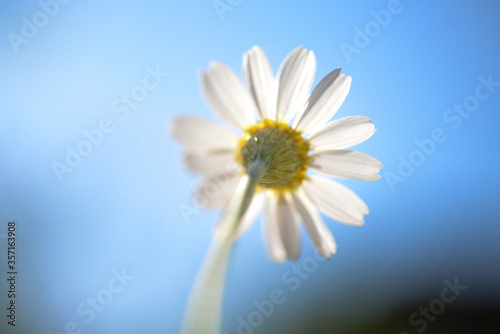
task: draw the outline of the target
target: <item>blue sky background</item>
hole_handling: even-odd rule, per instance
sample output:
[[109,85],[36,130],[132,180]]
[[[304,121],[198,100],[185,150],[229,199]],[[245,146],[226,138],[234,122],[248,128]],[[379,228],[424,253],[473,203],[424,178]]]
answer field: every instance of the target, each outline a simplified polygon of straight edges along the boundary
[[[271,290],[280,289],[286,298],[254,333],[303,333],[312,323],[355,331],[404,309],[408,316],[440,295],[445,280],[457,280],[468,288],[447,309],[469,307],[489,309],[500,302],[499,154],[500,50],[498,40],[500,3],[496,1],[402,1],[394,8],[394,1],[298,1],[282,3],[257,0],[233,1],[226,12],[218,13],[212,1],[75,1],[46,7],[51,15],[42,14],[44,1],[3,2],[0,14],[0,233],[1,275],[6,275],[6,233],[8,220],[17,221],[17,327],[6,325],[7,288],[2,281],[0,333],[58,333],[77,325],[82,333],[177,333],[188,293],[210,241],[210,232],[221,213],[201,211],[185,221],[178,207],[193,206],[191,192],[198,178],[185,172],[180,162],[180,148],[165,132],[172,116],[189,113],[214,118],[200,93],[198,75],[213,60],[221,61],[240,73],[242,53],[259,44],[268,56],[275,72],[288,52],[301,44],[315,52],[318,61],[316,82],[337,66],[353,78],[351,92],[336,117],[362,114],[371,118],[379,131],[371,139],[355,148],[383,161],[382,179],[375,182],[343,181],[364,199],[371,210],[364,227],[348,227],[326,219],[338,243],[338,254],[330,261],[317,261],[308,238],[304,238],[303,254],[296,264],[312,270],[295,291],[288,280],[293,263],[275,265],[266,257],[258,223],[235,246],[226,291],[223,327],[228,334],[237,333],[238,317],[245,319],[256,310],[254,302],[270,298]],[[53,169],[54,162],[65,163],[67,153],[85,139],[83,132],[98,128],[102,122],[109,124],[103,138],[79,164],[59,180]],[[144,81],[148,68],[168,73],[129,114],[113,112],[112,103]],[[417,141],[426,141],[437,128],[445,138],[413,171],[396,180],[402,160],[419,159]],[[479,91],[488,95],[465,117],[447,112],[454,104],[473,103],[478,85],[489,78],[497,85]],[[120,292],[110,293],[110,282],[123,270],[129,277]],[[90,310],[88,297],[106,301],[93,318],[76,312]],[[398,9],[383,25],[375,23],[374,14],[389,7]],[[417,327],[405,322],[393,332],[416,332]],[[370,28],[364,45],[355,35]],[[357,51],[348,55],[343,49],[348,45]]]

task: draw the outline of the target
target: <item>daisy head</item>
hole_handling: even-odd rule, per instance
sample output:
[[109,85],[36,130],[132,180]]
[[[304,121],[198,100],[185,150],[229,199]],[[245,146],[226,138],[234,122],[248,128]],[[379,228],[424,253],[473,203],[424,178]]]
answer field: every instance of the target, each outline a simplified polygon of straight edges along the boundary
[[[231,69],[220,63],[214,62],[201,75],[201,86],[206,99],[214,112],[228,127],[204,118],[193,116],[182,116],[174,118],[170,124],[170,131],[173,137],[180,142],[186,152],[184,162],[188,169],[205,176],[194,196],[208,208],[222,208],[228,204],[240,180],[252,163],[258,160],[266,167],[259,178],[249,208],[239,223],[237,235],[242,235],[263,210],[263,230],[269,255],[276,262],[298,259],[301,250],[300,223],[303,223],[317,251],[327,259],[336,252],[336,244],[332,234],[324,222],[320,213],[341,223],[359,226],[364,224],[364,215],[368,213],[368,207],[355,193],[340,183],[329,178],[348,178],[371,181],[381,178],[378,172],[383,166],[378,160],[368,155],[345,149],[369,139],[375,131],[370,119],[363,116],[351,116],[329,122],[345,100],[350,88],[351,78],[340,73],[340,67],[323,78],[311,92],[316,66],[314,53],[300,46],[294,50],[284,59],[275,77],[264,51],[256,46],[243,55],[243,83]],[[214,193],[214,185],[219,185]]]

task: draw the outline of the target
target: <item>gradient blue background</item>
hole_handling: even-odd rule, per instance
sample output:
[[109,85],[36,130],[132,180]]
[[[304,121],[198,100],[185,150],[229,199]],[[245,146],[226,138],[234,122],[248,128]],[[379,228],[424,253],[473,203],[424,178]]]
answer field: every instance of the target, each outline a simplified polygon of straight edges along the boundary
[[[186,222],[178,210],[181,205],[193,205],[191,193],[197,179],[180,166],[180,148],[165,132],[171,116],[189,113],[214,118],[199,92],[198,73],[213,60],[224,62],[240,74],[242,54],[256,44],[264,48],[275,72],[283,58],[299,44],[315,51],[318,65],[315,83],[337,66],[353,78],[351,92],[336,117],[363,115],[371,117],[379,130],[373,138],[355,148],[384,162],[383,178],[377,182],[345,181],[371,208],[364,227],[358,228],[327,221],[340,247],[331,261],[318,262],[318,268],[294,292],[282,278],[292,264],[275,265],[266,257],[258,223],[236,245],[229,273],[223,323],[226,333],[236,333],[237,320],[255,310],[253,302],[269,298],[271,290],[282,289],[287,299],[254,333],[303,333],[316,324],[355,331],[403,310],[403,318],[440,296],[444,280],[456,278],[469,288],[444,312],[469,305],[487,310],[500,303],[500,230],[499,87],[455,130],[442,118],[446,110],[475,92],[479,76],[500,81],[500,48],[498,42],[500,3],[496,1],[401,1],[402,11],[349,61],[340,49],[341,42],[354,45],[355,30],[373,20],[370,11],[386,9],[389,1],[298,1],[283,3],[255,0],[242,1],[219,18],[211,0],[203,1],[72,1],[59,7],[59,12],[15,53],[7,36],[10,32],[21,34],[23,16],[30,20],[40,8],[36,1],[2,2],[0,30],[0,233],[5,233],[9,219],[18,223],[18,315],[16,329],[6,325],[6,282],[2,279],[0,333],[60,333],[68,321],[75,321],[84,333],[177,333],[186,299],[210,240],[210,233],[220,213],[201,212]],[[53,161],[64,162],[67,145],[73,148],[84,138],[81,131],[96,128],[105,117],[111,119],[116,128],[60,183],[52,168]],[[112,112],[111,102],[142,82],[147,67],[157,65],[169,75],[125,120]],[[387,182],[387,172],[397,173],[400,155],[407,159],[417,147],[413,141],[429,138],[435,128],[442,128],[448,138],[402,183],[398,183],[393,192]],[[88,324],[75,307],[108,286],[113,271],[123,269],[135,278]],[[2,278],[6,270],[6,239],[0,236]],[[299,264],[315,253],[306,237]],[[404,322],[393,330],[414,333],[416,328]]]

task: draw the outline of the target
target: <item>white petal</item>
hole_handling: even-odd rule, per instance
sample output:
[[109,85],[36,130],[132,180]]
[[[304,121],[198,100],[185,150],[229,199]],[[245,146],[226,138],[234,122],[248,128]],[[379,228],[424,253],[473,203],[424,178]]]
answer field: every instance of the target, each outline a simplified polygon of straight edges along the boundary
[[262,230],[264,234],[263,237],[266,242],[266,247],[269,255],[272,260],[279,263],[284,262],[287,258],[287,253],[280,235],[279,222],[279,217],[277,208],[278,204],[278,197],[271,193],[266,199],[265,213],[263,222],[263,226]]
[[256,193],[253,197],[251,202],[245,214],[241,220],[238,229],[236,233],[236,238],[240,237],[247,232],[257,218],[261,212],[264,206],[265,196],[265,192],[261,191],[260,193]]
[[[265,195],[264,191],[254,195],[245,215],[244,215],[239,223],[234,240],[239,238],[248,231],[248,230],[252,225],[263,208],[264,204]],[[228,227],[223,225],[224,221],[222,219],[216,227],[214,233],[214,237],[221,238],[225,228]]]
[[221,171],[206,177],[197,188],[194,195],[198,206],[205,209],[217,209],[222,208],[227,205],[232,197],[241,178],[240,173],[233,173],[225,171]]
[[[255,199],[255,195],[254,186],[252,189],[251,179],[253,176],[251,171],[239,178],[239,181],[219,222],[214,237],[218,238],[223,243],[232,242],[237,238],[241,228],[246,229],[250,223],[254,220],[256,211],[254,199]],[[246,216],[247,213],[250,216]]]
[[336,244],[332,234],[323,221],[319,213],[314,205],[303,191],[300,190],[293,193],[293,199],[296,207],[302,219],[315,248],[322,256],[328,259],[331,255],[336,253]]
[[259,114],[261,118],[266,118],[275,119],[275,97],[273,93],[274,76],[269,62],[266,56],[260,47],[254,46],[251,50],[244,54],[243,63],[243,71],[246,83],[258,109]]
[[233,150],[227,150],[223,151],[217,151],[205,154],[187,153],[183,156],[183,161],[186,167],[191,171],[196,173],[207,174],[216,171],[221,170],[232,171],[236,169],[237,165],[235,161],[235,154]]
[[314,89],[309,97],[307,106],[302,115],[296,119],[294,128],[295,128],[299,131],[307,133],[319,126],[324,124],[329,121],[338,110],[344,101],[349,91],[352,79],[340,73],[340,67],[327,75]]
[[311,157],[310,164],[312,168],[323,174],[334,177],[360,179],[360,180],[371,181],[380,179],[379,171],[383,166],[378,160],[368,155],[358,152],[346,150],[333,150],[315,154]]
[[186,148],[187,150],[196,152],[219,151],[234,149],[237,145],[238,137],[230,131],[221,125],[217,123],[207,119],[195,116],[182,116],[171,119],[169,130],[170,134]]
[[286,57],[277,73],[278,92],[277,99],[277,119],[286,121],[287,122],[292,119],[295,114],[304,107],[308,94],[312,86],[316,69],[316,60],[313,52],[309,51],[302,47],[298,47]]
[[313,175],[310,175],[308,180],[304,183],[304,188],[307,194],[322,213],[335,220],[342,223],[359,226],[364,225],[364,214],[368,214],[369,211],[367,205],[351,190],[345,186],[333,180]]
[[215,113],[226,122],[236,128],[243,129],[247,127],[255,121],[254,113],[255,107],[250,95],[236,74],[229,67],[217,62],[213,62],[207,70],[202,72],[201,79],[202,89],[209,104]]
[[310,137],[311,146],[311,150],[315,152],[330,150],[347,148],[363,142],[371,137],[376,131],[374,125],[368,117],[360,116],[352,116],[333,121],[327,124],[322,127]]
[[281,239],[289,260],[297,260],[300,254],[301,248],[299,217],[295,210],[292,199],[284,196],[279,196],[276,204],[277,204],[276,210],[278,221],[278,228]]
[[265,225],[262,230],[265,231],[264,239],[266,240],[267,249],[270,257],[276,262],[282,262],[286,260],[295,260],[299,258],[301,247],[299,223],[299,218],[296,212],[291,199],[284,196],[278,196],[274,194],[268,194],[266,204],[265,219],[264,223]]

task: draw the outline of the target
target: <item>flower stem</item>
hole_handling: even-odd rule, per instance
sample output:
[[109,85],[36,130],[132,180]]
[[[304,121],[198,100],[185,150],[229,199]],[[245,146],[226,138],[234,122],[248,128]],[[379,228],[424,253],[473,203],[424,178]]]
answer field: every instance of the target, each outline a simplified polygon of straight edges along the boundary
[[250,204],[257,184],[265,169],[265,164],[260,160],[256,160],[247,168],[247,172],[242,178],[226,210],[221,219],[219,232],[212,242],[191,292],[188,303],[181,332],[183,334],[220,334],[221,312],[225,278],[232,247],[235,240],[239,224]]

